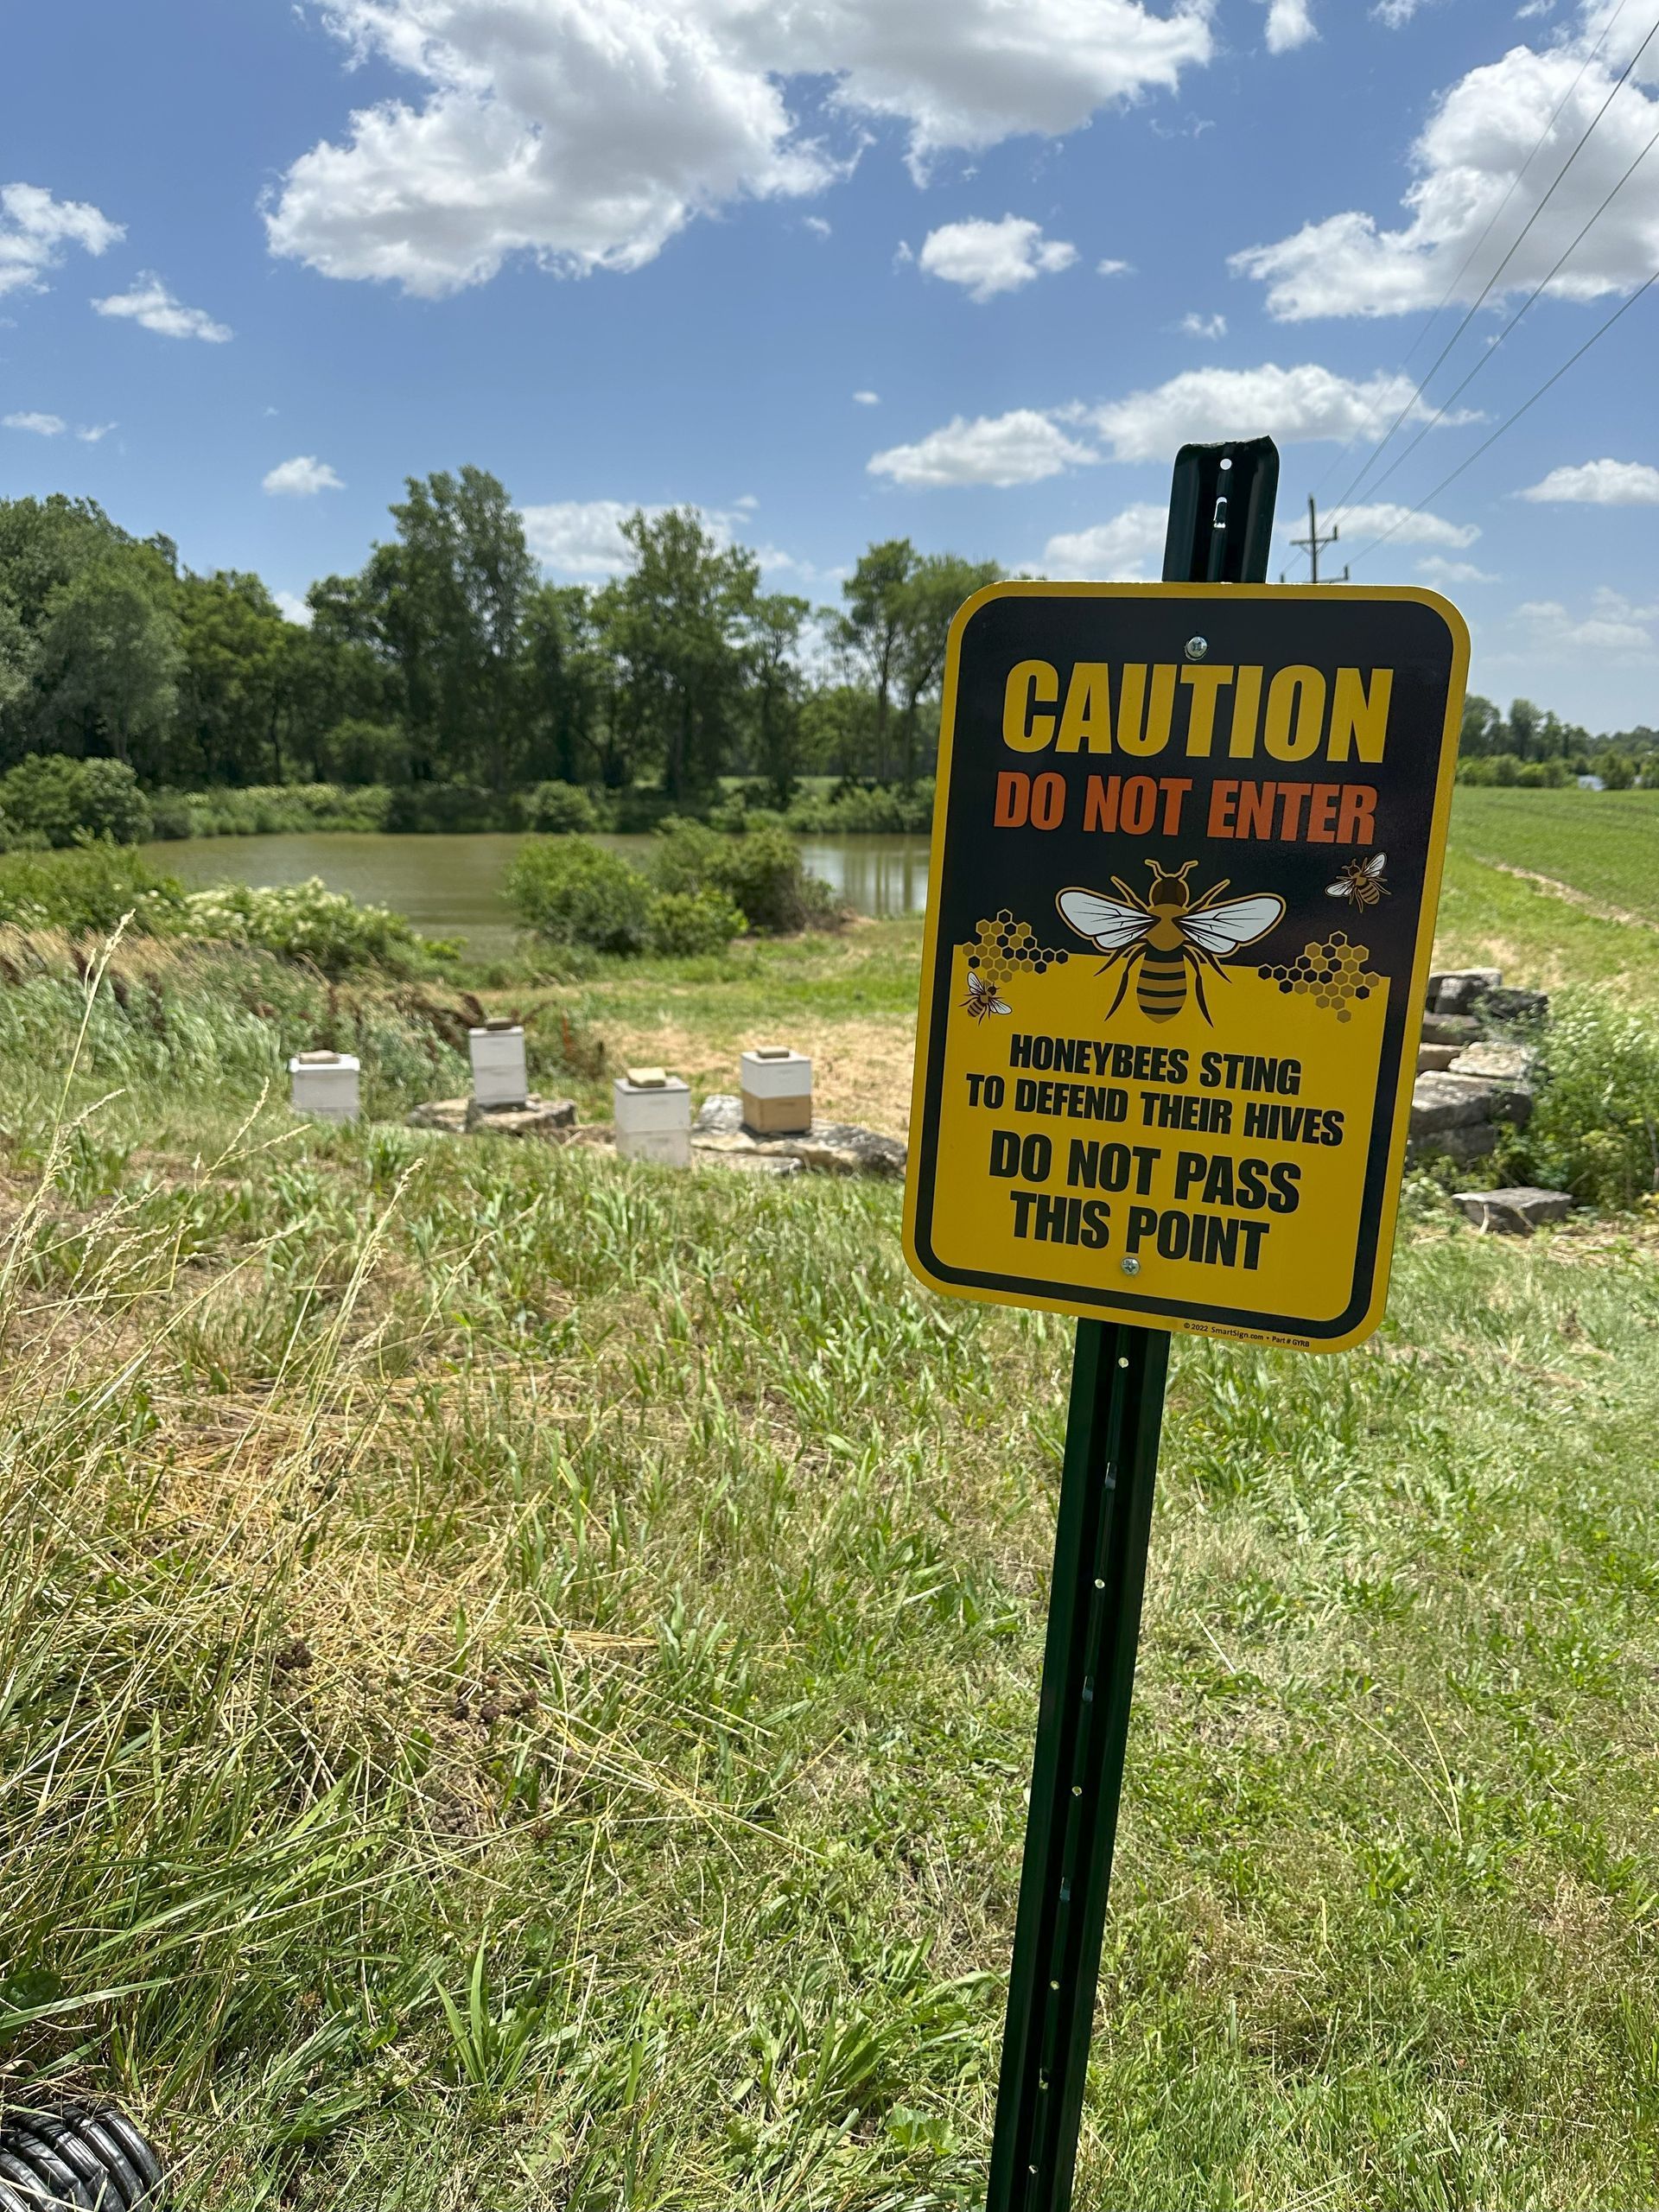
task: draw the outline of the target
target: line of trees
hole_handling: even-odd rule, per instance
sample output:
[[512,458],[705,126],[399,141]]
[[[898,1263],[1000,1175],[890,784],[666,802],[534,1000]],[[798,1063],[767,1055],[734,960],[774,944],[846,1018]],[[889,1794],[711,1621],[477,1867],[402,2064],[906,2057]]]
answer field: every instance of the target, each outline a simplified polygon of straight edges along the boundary
[[[472,467],[412,480],[360,571],[313,584],[308,626],[287,620],[258,575],[241,571],[193,574],[167,537],[133,538],[92,502],[60,496],[0,502],[0,775],[40,754],[127,764],[148,791],[318,783],[511,793],[556,780],[622,792],[649,785],[683,808],[732,772],[762,780],[780,805],[805,772],[908,786],[931,765],[931,732],[952,613],[999,569],[950,554],[921,555],[903,537],[869,546],[830,609],[762,588],[757,556],[714,534],[693,509],[635,514],[623,527],[633,562],[601,588],[549,583],[537,570],[518,512],[493,474]],[[1651,767],[1659,734],[1643,728],[1598,739],[1521,699],[1508,712],[1474,695],[1465,715],[1462,760],[1471,779],[1541,782],[1591,771],[1619,784]]]
[[903,538],[870,546],[831,610],[762,588],[756,556],[716,537],[693,509],[635,514],[623,527],[634,559],[629,571],[599,588],[552,585],[539,575],[518,514],[497,478],[470,467],[410,481],[388,537],[354,575],[324,577],[308,592],[309,626],[288,620],[256,574],[189,572],[168,538],[134,539],[92,502],[58,496],[0,502],[0,771],[40,752],[125,762],[147,788],[201,789],[296,781],[467,785],[499,794],[554,779],[620,790],[651,782],[683,803],[733,772],[763,779],[782,802],[804,771],[910,782],[930,752],[925,732],[955,607],[999,569],[951,555],[922,556]]
[[1473,692],[1465,699],[1460,735],[1459,779],[1473,783],[1507,785],[1565,784],[1577,775],[1594,774],[1606,789],[1627,789],[1638,779],[1651,782],[1659,731],[1643,725],[1598,737],[1521,697],[1512,702],[1507,717],[1495,702]]

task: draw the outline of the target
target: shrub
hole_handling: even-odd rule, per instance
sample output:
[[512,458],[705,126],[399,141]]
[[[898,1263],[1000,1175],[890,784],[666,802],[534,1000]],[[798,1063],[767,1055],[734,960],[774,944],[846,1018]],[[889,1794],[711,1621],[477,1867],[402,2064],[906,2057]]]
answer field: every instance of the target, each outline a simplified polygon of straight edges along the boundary
[[590,794],[582,787],[557,780],[544,782],[534,787],[527,797],[526,810],[530,826],[542,835],[573,834],[595,831],[602,826],[598,810]]
[[257,947],[289,959],[308,961],[331,978],[370,967],[407,975],[425,964],[435,948],[416,935],[405,918],[383,906],[359,902],[348,894],[329,891],[320,878],[296,885],[266,887],[226,883],[187,896],[181,921],[187,934]]
[[524,803],[518,794],[500,794],[480,786],[457,782],[410,785],[391,792],[383,826],[389,831],[464,834],[512,830],[524,827]]
[[721,892],[712,887],[696,891],[659,891],[651,902],[648,929],[651,949],[660,955],[690,957],[721,954],[747,926],[745,914]]
[[103,841],[62,853],[16,854],[0,857],[0,920],[24,929],[59,928],[73,933],[111,931],[130,911],[139,931],[158,935],[177,926],[186,896],[178,880],[154,870],[135,854]]
[[508,870],[504,888],[523,921],[547,942],[619,954],[639,953],[649,940],[652,887],[644,874],[614,852],[574,835],[554,841],[534,841],[522,847]]
[[805,873],[798,841],[777,821],[753,822],[738,835],[724,835],[697,823],[672,820],[664,824],[653,860],[653,874],[661,891],[680,893],[712,890],[722,893],[747,916],[748,926],[762,933],[785,933],[810,926],[834,926],[840,914],[830,887]]
[[847,789],[824,796],[799,795],[791,804],[785,818],[790,830],[804,834],[923,834],[931,828],[934,798],[934,781],[925,778],[908,789],[895,785]]
[[58,753],[30,756],[0,777],[0,817],[10,831],[58,849],[73,846],[82,835],[107,837],[120,844],[143,842],[151,835],[152,811],[130,766],[111,759],[75,760]]
[[1556,994],[1542,1044],[1542,1061],[1531,1124],[1514,1147],[1515,1161],[1540,1183],[1570,1191],[1582,1201],[1623,1207],[1659,1187],[1659,1028],[1649,1016],[1619,1005],[1605,995],[1580,988]]

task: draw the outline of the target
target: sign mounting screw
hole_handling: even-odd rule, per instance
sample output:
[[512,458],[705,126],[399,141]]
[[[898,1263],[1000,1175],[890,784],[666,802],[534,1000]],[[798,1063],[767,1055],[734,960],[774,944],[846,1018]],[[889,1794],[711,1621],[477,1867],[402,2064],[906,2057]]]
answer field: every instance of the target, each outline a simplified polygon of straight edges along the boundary
[[1205,638],[1200,635],[1189,638],[1185,647],[1185,657],[1191,661],[1201,661],[1206,657],[1209,650],[1209,643]]
[[1141,1263],[1138,1259],[1131,1256],[1127,1256],[1120,1262],[1122,1271],[1124,1274],[1131,1276],[1138,1274],[1141,1270]]

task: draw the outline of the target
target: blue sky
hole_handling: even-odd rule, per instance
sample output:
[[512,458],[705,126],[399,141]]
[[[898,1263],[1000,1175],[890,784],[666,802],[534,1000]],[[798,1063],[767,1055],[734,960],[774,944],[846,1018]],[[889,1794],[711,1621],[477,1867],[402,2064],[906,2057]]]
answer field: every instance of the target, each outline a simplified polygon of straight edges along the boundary
[[[1446,491],[1413,510],[1658,266],[1658,0],[58,0],[10,11],[0,99],[0,493],[86,493],[134,531],[167,531],[194,568],[253,567],[296,601],[313,576],[359,565],[407,474],[476,461],[507,482],[550,574],[598,580],[617,559],[616,517],[632,505],[691,501],[766,556],[770,582],[824,602],[868,539],[893,535],[1054,575],[1156,575],[1170,461],[1182,437],[1273,433],[1284,453],[1281,514],[1299,525],[1308,492],[1342,510],[1357,582],[1433,582],[1470,616],[1478,689],[1531,696],[1597,728],[1659,719],[1659,285]],[[1414,387],[1489,283],[1487,296],[1422,395]],[[1544,292],[1496,349],[1506,321],[1544,279]]]

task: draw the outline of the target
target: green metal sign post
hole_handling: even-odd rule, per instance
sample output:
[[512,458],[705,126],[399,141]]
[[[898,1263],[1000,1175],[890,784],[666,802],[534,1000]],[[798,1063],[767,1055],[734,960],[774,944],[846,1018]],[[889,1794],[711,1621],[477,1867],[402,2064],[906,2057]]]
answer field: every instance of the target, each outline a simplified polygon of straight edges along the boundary
[[[1045,1658],[987,2212],[1064,2212],[1071,2203],[1132,1695],[1169,1350],[1167,1332],[1081,1319],[1077,1332]],[[1163,574],[1165,582],[1263,582],[1267,575],[1278,472],[1276,448],[1268,439],[1182,449],[1175,463]]]

